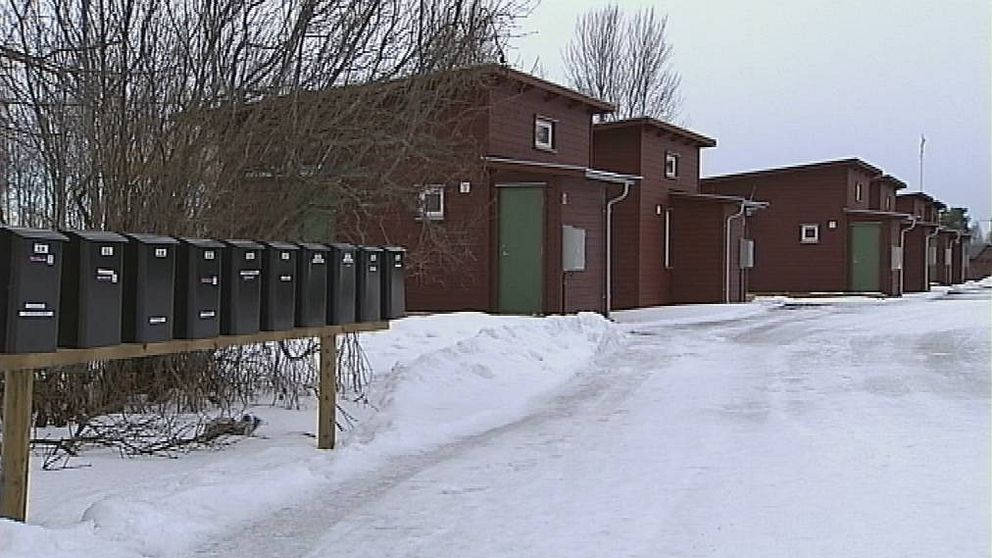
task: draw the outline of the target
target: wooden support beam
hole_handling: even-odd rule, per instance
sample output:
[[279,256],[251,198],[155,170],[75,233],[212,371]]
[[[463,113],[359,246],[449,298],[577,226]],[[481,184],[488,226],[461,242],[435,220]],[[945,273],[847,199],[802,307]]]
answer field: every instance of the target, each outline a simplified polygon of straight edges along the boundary
[[331,334],[320,338],[319,384],[318,405],[318,449],[333,449],[335,445],[336,431],[336,366],[337,362],[336,335]]
[[337,351],[336,340],[338,334],[375,331],[388,329],[388,322],[372,322],[334,326],[305,327],[282,331],[265,331],[252,334],[188,340],[180,339],[148,344],[127,344],[85,349],[63,349],[49,353],[0,354],[0,370],[5,372],[2,421],[3,439],[0,448],[0,517],[24,522],[26,518],[33,382],[35,370],[97,361],[116,360],[190,352],[218,350],[226,347],[313,337],[319,337],[321,342],[320,359],[318,428],[318,449],[333,449],[335,444],[336,378]]
[[5,378],[3,402],[3,443],[0,458],[0,517],[23,522],[26,517],[28,478],[30,432],[32,415],[32,397],[34,370],[5,371]]
[[178,339],[157,343],[135,343],[83,349],[61,349],[52,353],[0,354],[0,370],[39,369],[98,361],[115,360],[200,351],[210,351],[238,345],[245,345],[311,337],[319,337],[344,333],[375,331],[388,329],[388,322],[372,322],[343,325],[297,328],[281,331],[266,331],[243,335],[232,335],[203,339]]

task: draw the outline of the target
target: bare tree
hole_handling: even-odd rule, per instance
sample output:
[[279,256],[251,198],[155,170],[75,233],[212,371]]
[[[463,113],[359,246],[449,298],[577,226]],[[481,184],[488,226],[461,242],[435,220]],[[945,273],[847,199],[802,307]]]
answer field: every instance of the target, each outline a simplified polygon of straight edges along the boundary
[[[0,220],[7,224],[219,237],[334,239],[350,227],[349,236],[361,236],[357,218],[378,202],[414,204],[413,188],[429,173],[452,174],[480,158],[466,155],[476,148],[455,131],[472,115],[464,114],[480,76],[460,69],[501,59],[501,46],[525,8],[525,0],[134,0],[119,2],[90,0],[0,0]],[[39,374],[37,424],[83,423],[103,413],[159,408],[181,413],[228,407],[266,391],[295,391],[312,377],[314,343],[295,353],[264,347],[49,370]],[[432,251],[450,251],[456,231],[421,235]],[[342,385],[354,384],[354,377],[342,377]],[[302,373],[281,374],[302,366]]]
[[679,93],[680,77],[672,67],[673,48],[667,37],[668,16],[657,17],[653,8],[642,9],[631,15],[626,15],[614,4],[585,13],[578,19],[573,38],[562,53],[569,84],[582,93],[609,101],[617,106],[617,111],[602,118],[617,119],[645,116],[671,121],[677,116],[681,106],[681,98]]

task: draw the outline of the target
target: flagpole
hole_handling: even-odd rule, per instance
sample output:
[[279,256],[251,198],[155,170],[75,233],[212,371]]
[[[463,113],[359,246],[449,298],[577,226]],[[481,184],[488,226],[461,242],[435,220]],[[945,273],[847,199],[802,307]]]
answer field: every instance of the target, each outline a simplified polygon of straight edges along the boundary
[[919,161],[919,178],[918,187],[920,192],[924,192],[924,156],[925,136],[921,134],[920,148]]

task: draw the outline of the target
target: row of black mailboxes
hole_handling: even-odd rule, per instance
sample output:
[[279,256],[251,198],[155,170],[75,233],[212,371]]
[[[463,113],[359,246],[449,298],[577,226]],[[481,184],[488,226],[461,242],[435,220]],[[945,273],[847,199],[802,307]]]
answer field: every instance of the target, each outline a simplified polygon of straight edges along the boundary
[[86,231],[57,232],[48,230],[0,227],[0,308],[5,313],[0,323],[0,353],[51,352],[57,347],[80,348],[114,345],[123,342],[160,342],[175,338],[200,338],[307,327],[396,319],[405,315],[404,249],[331,244],[192,239],[139,234]]

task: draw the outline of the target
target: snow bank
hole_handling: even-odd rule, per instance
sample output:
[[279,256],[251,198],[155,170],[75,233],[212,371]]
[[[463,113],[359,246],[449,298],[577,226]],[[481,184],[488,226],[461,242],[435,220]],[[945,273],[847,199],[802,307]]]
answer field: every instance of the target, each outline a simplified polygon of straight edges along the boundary
[[28,525],[0,521],[0,557],[86,557],[175,556],[205,542],[228,527],[262,516],[331,482],[339,483],[370,469],[388,464],[390,458],[444,444],[510,422],[524,414],[545,394],[577,373],[605,346],[617,340],[616,327],[597,314],[545,318],[501,317],[470,313],[407,318],[393,323],[390,331],[362,334],[362,343],[376,372],[369,396],[374,408],[354,408],[359,426],[341,436],[341,450],[317,453],[312,435],[316,409],[289,411],[262,407],[252,411],[266,420],[259,437],[248,438],[222,451],[200,451],[176,460],[141,458],[125,460],[97,452],[84,457],[92,467],[51,472],[38,470],[38,459],[34,459]]

